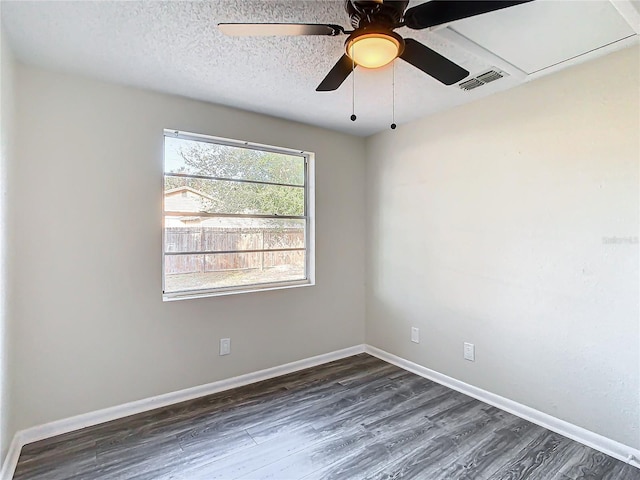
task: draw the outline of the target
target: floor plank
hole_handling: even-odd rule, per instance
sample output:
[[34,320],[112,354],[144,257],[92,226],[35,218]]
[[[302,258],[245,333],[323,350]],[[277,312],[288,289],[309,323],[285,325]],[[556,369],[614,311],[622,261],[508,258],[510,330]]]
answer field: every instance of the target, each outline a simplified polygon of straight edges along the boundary
[[640,470],[498,409],[365,354],[361,354],[291,374],[76,431],[27,445],[22,449],[14,480],[234,480],[298,479],[311,480],[413,479],[428,480],[640,480]]

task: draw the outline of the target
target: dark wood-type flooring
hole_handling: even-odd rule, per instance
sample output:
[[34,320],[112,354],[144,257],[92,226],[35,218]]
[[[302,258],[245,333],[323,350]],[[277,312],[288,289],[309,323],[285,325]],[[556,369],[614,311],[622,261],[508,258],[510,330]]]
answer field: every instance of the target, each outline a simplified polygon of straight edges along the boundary
[[362,354],[277,378],[91,427],[27,445],[22,449],[14,480],[111,479],[163,480],[264,479],[339,479],[507,480],[640,480],[640,470],[510,414],[365,354]]

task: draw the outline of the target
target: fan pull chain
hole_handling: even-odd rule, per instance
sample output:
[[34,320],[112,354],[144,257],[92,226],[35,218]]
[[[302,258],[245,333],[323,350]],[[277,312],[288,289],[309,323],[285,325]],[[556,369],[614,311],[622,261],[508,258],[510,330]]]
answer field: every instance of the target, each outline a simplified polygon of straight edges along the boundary
[[390,126],[391,130],[395,130],[397,126],[395,122],[395,66],[396,62],[394,61],[393,60],[392,67],[392,122]]
[[354,47],[352,44],[351,48],[352,70],[352,113],[351,118],[350,116],[351,121],[356,121],[355,108],[355,68],[354,51]]

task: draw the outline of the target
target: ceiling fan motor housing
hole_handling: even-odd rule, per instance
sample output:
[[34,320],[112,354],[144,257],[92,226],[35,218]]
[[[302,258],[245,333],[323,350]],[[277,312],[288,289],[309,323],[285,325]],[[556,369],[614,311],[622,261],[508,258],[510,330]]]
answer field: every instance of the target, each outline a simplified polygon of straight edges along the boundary
[[372,24],[376,24],[382,27],[385,27],[390,30],[399,26],[401,23],[403,15],[409,3],[409,0],[404,0],[388,2],[382,2],[374,0],[345,0],[345,8],[350,18],[351,24],[354,29],[358,29]]

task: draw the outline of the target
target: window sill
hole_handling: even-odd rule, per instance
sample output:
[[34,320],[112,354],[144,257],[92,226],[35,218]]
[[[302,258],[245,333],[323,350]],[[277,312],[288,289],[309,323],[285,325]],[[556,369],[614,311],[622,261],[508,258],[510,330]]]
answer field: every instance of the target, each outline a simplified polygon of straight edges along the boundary
[[311,286],[315,285],[315,281],[308,279],[295,281],[273,283],[254,285],[249,285],[242,287],[230,287],[223,289],[200,290],[189,292],[180,292],[163,294],[163,302],[167,302],[183,300],[232,295],[248,293],[269,291]]

